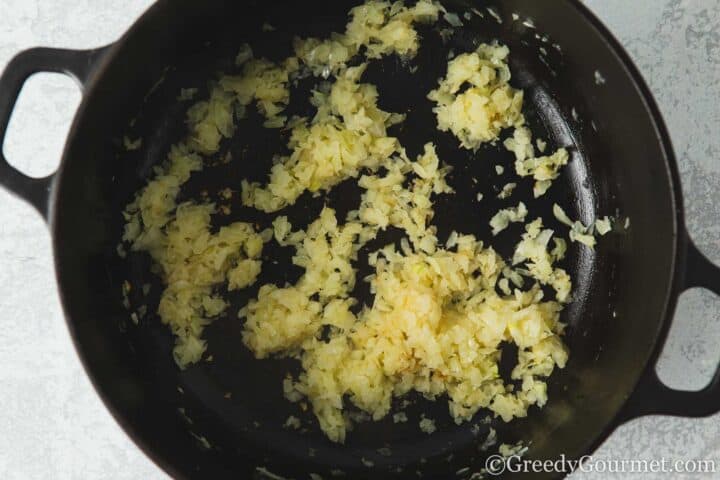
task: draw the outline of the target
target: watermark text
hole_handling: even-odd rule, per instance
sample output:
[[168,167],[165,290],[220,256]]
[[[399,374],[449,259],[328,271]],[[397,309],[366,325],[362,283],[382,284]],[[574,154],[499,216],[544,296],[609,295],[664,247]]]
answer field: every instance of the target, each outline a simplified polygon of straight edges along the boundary
[[651,459],[619,459],[585,456],[577,460],[568,458],[563,454],[558,459],[550,460],[527,459],[517,456],[504,457],[500,455],[493,455],[487,458],[485,465],[485,469],[488,475],[498,476],[505,473],[560,473],[569,474],[574,472],[603,473],[621,473],[636,474],[651,473],[684,474],[702,474],[717,473],[720,469],[720,463],[713,460],[694,460],[665,458]]

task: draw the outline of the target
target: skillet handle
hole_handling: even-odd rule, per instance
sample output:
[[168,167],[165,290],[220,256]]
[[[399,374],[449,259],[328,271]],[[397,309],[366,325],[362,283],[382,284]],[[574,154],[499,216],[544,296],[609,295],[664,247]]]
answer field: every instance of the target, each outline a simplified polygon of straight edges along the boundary
[[[657,376],[654,363],[650,363],[637,386],[635,391],[627,402],[619,420],[622,423],[633,418],[648,415],[664,415],[688,417],[704,417],[720,412],[720,367],[716,372],[710,383],[700,391],[681,391],[672,389],[664,385]],[[684,276],[682,286],[683,291],[691,288],[703,287],[720,296],[720,268],[708,260],[686,235],[686,252]]]
[[83,91],[102,55],[109,47],[103,47],[98,49],[88,50],[73,50],[46,48],[34,48],[21,52],[9,62],[0,78],[0,185],[34,206],[44,218],[48,219],[49,199],[55,173],[43,178],[32,178],[20,172],[8,163],[2,151],[9,121],[20,91],[26,80],[35,73],[44,72],[62,73],[76,80]]

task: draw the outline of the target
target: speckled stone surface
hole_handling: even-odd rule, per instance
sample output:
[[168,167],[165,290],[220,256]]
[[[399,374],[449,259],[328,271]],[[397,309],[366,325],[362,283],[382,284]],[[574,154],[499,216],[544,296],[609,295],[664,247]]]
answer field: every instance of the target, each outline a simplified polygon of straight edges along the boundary
[[[53,274],[50,239],[42,219],[28,206],[0,190],[0,438],[0,477],[4,480],[54,479],[162,479],[167,477],[142,454],[122,432],[96,396],[77,359],[62,316]],[[720,2],[715,0],[585,0],[620,39],[642,71],[658,101],[672,135],[683,179],[689,228],[699,247],[711,258],[720,263],[720,136],[715,129],[720,125]],[[151,0],[0,0],[0,68],[15,52],[37,45],[77,48],[100,46],[116,39],[149,4]],[[72,81],[57,75],[29,81],[5,146],[6,157],[29,173],[41,176],[54,171],[67,130],[80,95]],[[675,388],[697,389],[706,384],[720,359],[720,301],[707,291],[695,290],[682,295],[671,336],[657,368],[662,379]],[[633,459],[715,459],[720,472],[720,416],[699,420],[653,417],[636,420],[618,429],[596,453],[596,458]],[[573,479],[658,478],[700,478],[696,475],[575,473]]]

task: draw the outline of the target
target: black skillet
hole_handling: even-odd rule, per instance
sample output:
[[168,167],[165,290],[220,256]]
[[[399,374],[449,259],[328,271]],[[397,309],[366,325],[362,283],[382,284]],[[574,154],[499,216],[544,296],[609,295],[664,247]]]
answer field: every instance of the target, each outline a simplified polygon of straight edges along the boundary
[[[595,251],[573,244],[566,266],[575,280],[575,301],[565,312],[571,358],[567,368],[551,377],[548,407],[506,425],[493,421],[501,441],[530,444],[527,456],[534,459],[578,458],[591,452],[622,422],[647,414],[705,416],[720,410],[718,376],[701,392],[673,391],[660,383],[653,369],[668,330],[679,293],[697,285],[720,293],[720,271],[696,251],[685,231],[679,180],[669,137],[651,94],[625,52],[594,16],[575,0],[475,2],[447,1],[445,5],[466,23],[443,45],[435,28],[422,28],[423,46],[415,61],[419,71],[411,76],[406,65],[392,57],[371,66],[365,78],[379,85],[383,109],[411,113],[412,121],[393,132],[414,155],[426,140],[436,141],[441,158],[456,168],[450,180],[459,194],[437,199],[436,220],[441,240],[454,228],[490,240],[488,218],[499,207],[526,200],[533,215],[551,219],[550,204],[557,202],[586,223],[606,214],[631,218],[631,224],[604,237]],[[67,320],[80,356],[99,394],[122,427],[159,466],[177,478],[251,478],[267,471],[290,478],[343,473],[348,478],[465,478],[482,469],[487,452],[478,451],[489,429],[480,413],[474,421],[457,427],[450,421],[444,399],[433,404],[410,396],[409,423],[395,426],[390,419],[359,425],[343,446],[330,443],[320,433],[311,415],[282,399],[281,378],[298,365],[282,360],[255,361],[239,340],[242,325],[232,312],[206,330],[213,359],[180,372],[171,358],[172,337],[152,313],[160,286],[149,270],[149,259],[139,254],[121,262],[115,250],[123,226],[120,212],[173,142],[183,136],[183,113],[188,105],[176,99],[180,88],[197,86],[203,92],[216,71],[232,68],[232,57],[241,42],[249,41],[258,53],[275,59],[288,54],[290,34],[317,35],[342,30],[350,3],[334,1],[290,2],[160,0],[117,43],[95,51],[32,49],[17,55],[0,79],[0,140],[3,136],[18,92],[29,75],[41,71],[63,72],[76,78],[85,92],[58,172],[44,179],[29,179],[0,157],[0,183],[35,206],[48,221],[53,235],[58,282]],[[530,182],[521,181],[516,193],[508,201],[496,201],[494,193],[512,178],[511,158],[499,148],[485,148],[475,154],[458,149],[454,137],[437,132],[425,95],[444,72],[448,50],[469,51],[480,41],[498,39],[511,47],[514,84],[527,90],[526,113],[535,132],[556,146],[568,146],[573,160],[542,202],[529,201]],[[187,198],[226,187],[238,188],[241,178],[264,179],[271,154],[281,151],[285,140],[276,132],[259,128],[252,114],[221,149],[234,153],[232,164],[211,166],[193,179],[182,194]],[[293,280],[299,272],[287,267],[290,251],[270,248],[262,281]],[[300,227],[316,214],[324,200],[305,197],[286,212]],[[121,301],[121,284],[126,280],[136,286],[129,294],[133,309],[146,302],[152,312],[135,327]],[[355,206],[359,194],[349,181],[328,197],[341,213]],[[216,225],[243,219],[265,224],[271,219],[234,204],[232,215],[215,217]],[[520,231],[517,226],[491,242],[507,256]],[[421,434],[416,426],[422,412],[438,421],[434,435]],[[143,138],[139,151],[123,152],[121,137]],[[291,113],[312,113],[299,93],[290,106]],[[291,413],[304,421],[301,432],[281,426]],[[465,21],[462,14],[472,6],[485,14]],[[143,299],[139,285],[152,283],[149,299]],[[255,291],[234,297],[235,310]],[[492,5],[504,20],[499,24],[485,8]],[[495,175],[495,164],[506,166],[504,177]],[[274,32],[261,31],[264,20],[276,27]],[[474,201],[477,190],[486,193],[483,202]],[[502,363],[513,363],[510,349]],[[399,238],[391,231],[385,241]]]

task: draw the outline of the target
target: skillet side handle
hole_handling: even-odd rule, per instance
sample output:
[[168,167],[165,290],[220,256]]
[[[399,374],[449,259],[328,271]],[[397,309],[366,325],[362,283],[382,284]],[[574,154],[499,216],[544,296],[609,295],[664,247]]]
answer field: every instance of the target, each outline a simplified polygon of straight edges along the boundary
[[43,178],[32,178],[22,173],[9,164],[2,151],[3,146],[10,118],[21,89],[27,79],[35,73],[44,72],[62,73],[76,80],[82,91],[90,79],[100,58],[109,47],[103,47],[98,49],[88,50],[73,50],[46,48],[34,48],[21,52],[9,62],[0,78],[0,185],[34,206],[47,221],[49,210],[49,199],[55,173]]
[[[619,419],[619,424],[644,415],[664,415],[688,417],[704,417],[720,412],[720,367],[716,372],[711,381],[706,387],[699,391],[681,391],[672,389],[664,385],[660,380],[655,370],[655,364],[651,363],[647,368],[636,388],[626,405]],[[685,269],[682,290],[698,287],[706,288],[720,296],[720,268],[708,260],[687,236]]]

